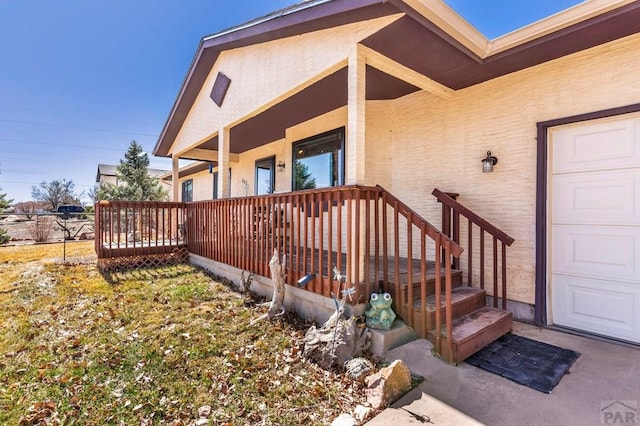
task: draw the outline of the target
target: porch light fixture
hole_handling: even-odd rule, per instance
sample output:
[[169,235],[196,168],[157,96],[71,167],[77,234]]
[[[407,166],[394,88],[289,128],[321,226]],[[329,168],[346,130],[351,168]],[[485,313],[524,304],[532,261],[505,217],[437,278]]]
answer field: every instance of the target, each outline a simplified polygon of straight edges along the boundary
[[489,173],[493,172],[493,167],[497,164],[498,160],[498,158],[494,156],[492,156],[491,151],[487,151],[487,154],[485,158],[480,161],[482,161],[483,169],[483,173]]
[[283,172],[285,168],[285,163],[283,161],[279,161],[277,165],[278,171]]

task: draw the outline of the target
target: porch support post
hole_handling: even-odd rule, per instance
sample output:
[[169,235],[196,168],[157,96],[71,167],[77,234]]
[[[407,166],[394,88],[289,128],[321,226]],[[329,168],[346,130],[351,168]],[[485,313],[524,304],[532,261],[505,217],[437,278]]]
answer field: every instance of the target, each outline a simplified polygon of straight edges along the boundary
[[[348,113],[346,147],[345,181],[346,185],[361,184],[366,184],[365,163],[366,165],[365,148],[366,116],[366,57],[356,44],[348,59]],[[366,225],[364,204],[361,200],[356,225],[360,236],[358,240],[353,241],[352,254],[352,264],[357,267],[359,281],[363,281],[365,268],[364,267],[365,260],[370,254],[365,252],[366,245],[364,239]],[[355,282],[355,268],[351,272],[350,281]],[[356,256],[356,245],[358,248]]]
[[219,198],[229,198],[230,196],[229,168],[230,146],[230,128],[221,128],[218,134],[218,190]]
[[172,155],[172,201],[175,202],[179,201],[179,156],[175,155]]
[[356,45],[348,58],[348,115],[346,149],[345,180],[346,185],[361,184],[365,184],[365,130],[366,120],[365,116],[366,112],[366,64],[364,55]]

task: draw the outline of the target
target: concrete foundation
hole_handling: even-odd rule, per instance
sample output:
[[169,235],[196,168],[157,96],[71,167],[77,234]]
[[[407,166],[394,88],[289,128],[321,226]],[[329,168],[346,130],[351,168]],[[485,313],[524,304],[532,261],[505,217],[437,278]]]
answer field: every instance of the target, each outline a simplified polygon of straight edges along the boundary
[[[334,300],[287,284],[286,288],[284,304],[286,309],[295,313],[299,316],[307,321],[317,324],[322,324],[335,312],[336,306]],[[229,280],[237,287],[240,280],[242,270],[219,262],[214,261],[198,255],[190,254],[190,263],[207,270],[216,275]],[[273,289],[270,278],[256,275],[251,284],[251,290],[257,294],[264,297],[271,298],[273,294]],[[363,303],[356,305],[345,305],[345,314],[348,316],[356,316],[363,315],[367,305]]]

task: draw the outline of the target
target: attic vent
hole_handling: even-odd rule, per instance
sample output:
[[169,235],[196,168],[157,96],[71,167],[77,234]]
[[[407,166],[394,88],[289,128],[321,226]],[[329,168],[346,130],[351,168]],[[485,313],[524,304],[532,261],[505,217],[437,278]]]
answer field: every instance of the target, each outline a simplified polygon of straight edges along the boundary
[[219,72],[217,76],[210,95],[211,99],[219,106],[221,106],[225,97],[231,82],[231,80],[225,75],[223,73]]

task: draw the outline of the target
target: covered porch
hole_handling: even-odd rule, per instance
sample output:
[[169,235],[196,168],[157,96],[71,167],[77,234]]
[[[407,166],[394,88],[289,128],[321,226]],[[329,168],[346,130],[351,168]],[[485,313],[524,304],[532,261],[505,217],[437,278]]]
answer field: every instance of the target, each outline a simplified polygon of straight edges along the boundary
[[[437,228],[383,188],[354,185],[287,193],[184,203],[103,202],[96,205],[96,249],[101,267],[106,270],[122,267],[130,259],[137,263],[144,259],[173,260],[184,253],[234,268],[238,280],[242,271],[269,278],[268,262],[275,250],[287,256],[285,265],[287,285],[299,288],[298,282],[303,276],[308,278],[302,290],[328,298],[346,299],[352,306],[367,302],[371,293],[382,291],[393,295],[395,312],[421,336],[434,342],[437,352],[450,362],[461,362],[479,343],[469,344],[470,335],[454,335],[457,325],[485,340],[499,332],[494,330],[487,336],[472,327],[464,315],[474,309],[485,309],[485,282],[488,290],[492,289],[494,307],[507,308],[506,247],[512,240],[472,214],[445,193],[434,191],[441,203],[445,232]],[[510,328],[510,313],[497,309],[501,320],[500,327]],[[462,259],[468,269],[464,275],[458,268]],[[493,311],[483,312],[484,327]],[[462,349],[456,338],[464,338]],[[460,243],[466,246],[467,257]],[[472,279],[479,273],[480,281]]]

